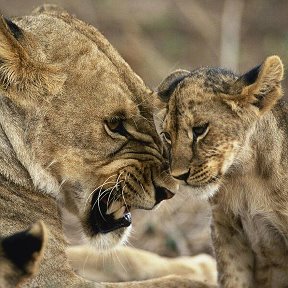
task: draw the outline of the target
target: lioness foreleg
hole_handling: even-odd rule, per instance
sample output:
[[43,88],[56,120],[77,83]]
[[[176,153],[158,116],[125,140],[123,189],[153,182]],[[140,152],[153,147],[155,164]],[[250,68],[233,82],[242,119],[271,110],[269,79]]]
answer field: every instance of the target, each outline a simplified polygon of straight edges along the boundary
[[186,276],[170,275],[171,276],[160,277],[160,278],[143,281],[128,282],[118,283],[105,283],[105,288],[160,288],[217,288],[217,286],[198,281],[196,281],[192,279],[187,275]]
[[92,248],[85,246],[72,247],[67,249],[67,255],[72,267],[84,278],[99,282],[102,281],[108,282],[131,281],[138,281],[161,277],[174,274],[179,275],[187,275],[197,281],[204,281],[208,283],[216,283],[216,262],[210,255],[202,254],[192,257],[184,257],[170,258],[162,257],[154,253],[129,247],[120,247],[111,252],[99,252]]

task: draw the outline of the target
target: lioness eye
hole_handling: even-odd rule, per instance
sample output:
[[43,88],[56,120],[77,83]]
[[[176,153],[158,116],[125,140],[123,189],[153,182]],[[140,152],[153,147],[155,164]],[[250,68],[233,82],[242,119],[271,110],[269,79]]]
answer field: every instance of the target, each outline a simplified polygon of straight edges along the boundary
[[106,125],[109,129],[111,132],[120,134],[121,135],[125,136],[127,133],[127,132],[123,124],[123,120],[121,119],[113,119],[109,121],[106,121]]
[[207,123],[205,124],[200,126],[196,126],[192,128],[193,136],[196,138],[201,136],[204,135],[207,130],[209,124]]
[[161,135],[163,135],[163,137],[168,144],[171,144],[171,137],[169,133],[167,132],[161,132]]

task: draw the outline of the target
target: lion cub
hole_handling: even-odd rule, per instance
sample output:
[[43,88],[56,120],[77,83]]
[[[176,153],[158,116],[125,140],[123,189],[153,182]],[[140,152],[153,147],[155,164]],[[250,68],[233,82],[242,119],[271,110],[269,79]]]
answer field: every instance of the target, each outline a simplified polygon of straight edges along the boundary
[[283,100],[277,101],[283,96],[280,83],[283,78],[283,65],[278,56],[271,56],[266,59],[262,65],[258,66],[240,77],[228,71],[218,68],[201,68],[191,72],[178,70],[165,79],[160,86],[158,92],[162,100],[167,103],[162,128],[163,137],[170,150],[170,173],[183,184],[182,189],[209,199],[212,207],[212,235],[219,273],[218,282],[221,287],[229,288],[246,287],[288,287],[288,139],[288,107]]
[[0,238],[0,288],[14,288],[21,284],[28,278],[35,274],[38,270],[40,261],[43,256],[43,251],[46,245],[47,239],[47,232],[44,224],[40,221],[30,227],[28,230],[19,232],[8,237]]

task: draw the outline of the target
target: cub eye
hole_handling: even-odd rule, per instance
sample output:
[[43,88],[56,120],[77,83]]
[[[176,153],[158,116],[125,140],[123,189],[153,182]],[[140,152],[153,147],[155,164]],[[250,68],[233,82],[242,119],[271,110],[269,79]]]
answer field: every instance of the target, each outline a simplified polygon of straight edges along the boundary
[[207,123],[205,124],[200,126],[196,126],[192,128],[193,136],[193,137],[197,138],[202,136],[206,133],[208,129],[209,123]]
[[164,139],[168,144],[171,144],[172,140],[171,142],[171,137],[169,133],[167,132],[161,132],[161,136],[162,134]]
[[126,136],[128,132],[126,130],[123,123],[123,119],[112,119],[105,122],[105,126],[111,131],[109,132],[117,133],[121,135]]

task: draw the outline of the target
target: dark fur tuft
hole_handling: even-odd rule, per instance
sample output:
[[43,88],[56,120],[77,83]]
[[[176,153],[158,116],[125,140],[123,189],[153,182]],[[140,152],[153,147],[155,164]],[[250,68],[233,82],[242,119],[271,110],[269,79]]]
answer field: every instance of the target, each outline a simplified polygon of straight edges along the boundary
[[246,83],[244,84],[250,85],[256,82],[257,79],[259,74],[261,65],[260,65],[256,67],[251,70],[245,74],[241,76],[242,80]]
[[42,247],[43,240],[31,234],[26,231],[20,232],[4,239],[2,243],[3,250],[7,258],[8,258],[20,269],[24,271],[26,270],[26,266],[31,260],[33,254],[40,251]]
[[158,90],[158,95],[159,95],[162,101],[167,102],[174,91],[178,85],[180,83],[186,78],[190,75],[182,75],[180,76],[175,78],[165,90],[159,91]]
[[15,39],[19,40],[23,35],[23,33],[21,29],[14,23],[11,20],[4,17],[5,21],[11,32],[15,38]]

